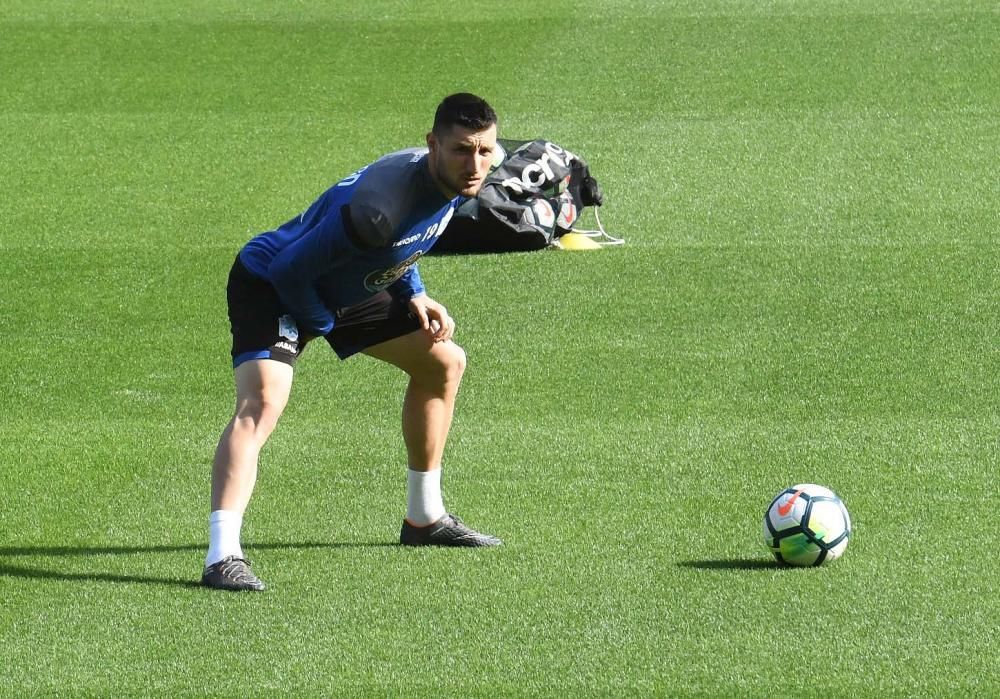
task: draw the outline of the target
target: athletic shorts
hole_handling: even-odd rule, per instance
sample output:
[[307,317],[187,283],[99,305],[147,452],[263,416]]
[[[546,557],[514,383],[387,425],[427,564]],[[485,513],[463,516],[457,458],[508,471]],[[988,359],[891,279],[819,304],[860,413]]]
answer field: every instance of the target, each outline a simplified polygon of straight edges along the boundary
[[[277,293],[271,284],[249,272],[237,256],[230,272],[227,287],[228,313],[231,325],[233,367],[251,359],[270,359],[293,365],[311,339],[301,336],[293,318],[283,310]],[[372,346],[413,332],[421,327],[419,319],[410,311],[408,301],[395,298],[388,291],[381,291],[363,302],[335,311],[334,329],[325,338],[339,357],[345,359]]]

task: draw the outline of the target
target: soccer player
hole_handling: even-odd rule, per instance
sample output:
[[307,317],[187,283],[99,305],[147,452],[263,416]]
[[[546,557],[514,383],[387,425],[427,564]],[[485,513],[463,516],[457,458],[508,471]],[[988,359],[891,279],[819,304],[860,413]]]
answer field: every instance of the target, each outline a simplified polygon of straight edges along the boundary
[[289,398],[294,366],[309,340],[323,336],[342,360],[360,352],[398,367],[410,377],[403,403],[402,430],[408,458],[407,504],[400,537],[401,545],[492,546],[502,544],[498,538],[472,530],[445,510],[440,485],[441,461],[466,360],[465,352],[452,340],[456,324],[444,306],[427,296],[415,263],[442,234],[457,205],[479,191],[493,161],[497,134],[497,116],[485,100],[465,92],[446,97],[438,107],[426,147],[390,153],[333,185],[304,212],[274,230],[256,236],[242,248],[230,272],[227,290],[236,390],[236,412],[221,436],[213,461],[209,547],[201,584],[226,590],[264,590],[264,583],[252,572],[240,546],[242,517],[255,485],[259,452],[274,428]]

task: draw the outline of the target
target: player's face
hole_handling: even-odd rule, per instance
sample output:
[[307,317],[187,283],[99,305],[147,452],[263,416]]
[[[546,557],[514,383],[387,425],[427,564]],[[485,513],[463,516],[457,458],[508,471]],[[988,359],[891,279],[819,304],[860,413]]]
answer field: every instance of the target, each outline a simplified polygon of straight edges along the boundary
[[429,149],[428,162],[431,175],[439,187],[449,198],[458,195],[473,197],[477,195],[492,164],[496,147],[496,124],[481,131],[475,131],[456,125],[443,134],[427,133],[427,144]]

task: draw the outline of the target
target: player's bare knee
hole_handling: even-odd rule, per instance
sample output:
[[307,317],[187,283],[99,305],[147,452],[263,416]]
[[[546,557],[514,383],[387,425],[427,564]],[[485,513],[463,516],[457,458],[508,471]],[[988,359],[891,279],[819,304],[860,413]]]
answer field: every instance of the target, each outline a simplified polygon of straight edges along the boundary
[[256,432],[261,429],[270,430],[277,422],[285,407],[285,401],[279,401],[263,397],[256,397],[242,400],[237,407],[235,422],[247,429],[251,429]]
[[429,388],[435,389],[456,390],[464,373],[467,361],[465,352],[461,347],[451,342],[433,344],[424,360],[410,371],[411,377]]
[[440,343],[437,357],[440,364],[441,373],[445,384],[456,385],[460,382],[467,365],[467,357],[465,352],[462,347],[452,342]]

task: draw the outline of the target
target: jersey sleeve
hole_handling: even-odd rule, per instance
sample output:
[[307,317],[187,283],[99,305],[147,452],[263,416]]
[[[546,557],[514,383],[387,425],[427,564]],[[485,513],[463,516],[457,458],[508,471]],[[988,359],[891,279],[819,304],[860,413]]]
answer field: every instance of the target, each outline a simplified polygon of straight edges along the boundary
[[[409,191],[388,196],[380,181],[374,178],[371,183],[362,181],[344,215],[344,221],[349,237],[354,244],[363,249],[385,248],[396,238],[403,213],[410,204],[409,200],[412,195]],[[425,291],[416,265],[412,265],[403,276],[386,289],[396,298],[408,299]]]
[[348,238],[358,247],[364,249],[373,249],[385,247],[393,237],[395,225],[394,221],[376,204],[361,200],[352,202],[346,206],[343,212],[343,221]]
[[406,300],[424,293],[425,288],[420,277],[417,265],[413,263],[401,277],[387,288],[390,294],[397,298]]
[[359,250],[345,235],[340,218],[345,212],[338,212],[322,219],[309,231],[274,257],[268,269],[269,280],[276,290],[283,304],[303,331],[316,336],[325,335],[332,331],[335,321],[333,313],[322,301],[316,287],[316,280],[332,268],[347,264],[358,254]]

